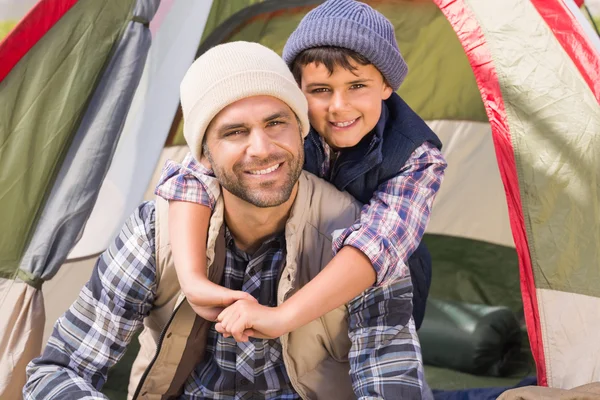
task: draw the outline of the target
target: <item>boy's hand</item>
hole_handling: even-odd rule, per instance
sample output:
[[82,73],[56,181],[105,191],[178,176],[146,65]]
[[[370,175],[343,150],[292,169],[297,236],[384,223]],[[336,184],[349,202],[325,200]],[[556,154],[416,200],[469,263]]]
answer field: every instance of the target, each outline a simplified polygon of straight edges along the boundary
[[222,312],[224,308],[231,305],[239,300],[244,300],[256,303],[256,299],[246,292],[228,289],[213,283],[207,280],[203,281],[197,281],[193,288],[182,288],[187,300],[195,312],[201,317],[210,321],[216,321],[217,316]]
[[288,332],[287,325],[286,316],[280,308],[264,306],[255,301],[239,300],[232,305],[226,308],[218,315],[215,329],[226,337],[233,336],[236,341],[243,342],[247,342],[250,336],[265,339],[271,339],[279,337]]

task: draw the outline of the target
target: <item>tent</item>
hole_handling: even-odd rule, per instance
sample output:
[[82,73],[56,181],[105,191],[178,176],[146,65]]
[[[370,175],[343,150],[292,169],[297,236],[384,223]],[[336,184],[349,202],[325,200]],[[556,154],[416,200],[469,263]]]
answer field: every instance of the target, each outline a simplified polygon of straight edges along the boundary
[[[24,365],[39,352],[56,318],[65,311],[89,276],[97,255],[104,250],[132,209],[143,199],[166,156],[183,152],[177,85],[193,58],[217,43],[235,40],[258,41],[280,52],[287,37],[305,13],[321,1],[309,0],[210,0],[126,0],[99,2],[91,0],[40,0],[1,43],[0,50],[0,222],[0,398],[16,398],[24,380]],[[399,93],[441,136],[450,168],[436,201],[428,235],[477,241],[478,246],[493,245],[516,250],[523,309],[539,384],[565,388],[600,380],[600,343],[595,339],[600,328],[600,249],[600,180],[600,42],[574,0],[375,0],[367,2],[391,19],[410,72]],[[481,265],[482,276],[504,276],[501,265]],[[483,301],[500,301],[480,287],[471,287]],[[447,277],[458,285],[473,282],[458,273]],[[450,284],[434,279],[432,293]]]

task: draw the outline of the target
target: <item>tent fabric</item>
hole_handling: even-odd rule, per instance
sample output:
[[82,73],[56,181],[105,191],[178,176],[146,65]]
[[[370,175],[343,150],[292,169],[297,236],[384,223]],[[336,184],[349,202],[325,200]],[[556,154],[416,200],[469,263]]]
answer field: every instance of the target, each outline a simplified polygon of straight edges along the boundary
[[[110,26],[109,22],[103,22],[101,15],[117,22],[111,29],[112,34],[99,41],[105,48],[105,57],[110,58],[108,65],[104,68],[105,58],[91,58],[96,64],[81,62],[82,67],[104,71],[98,82],[89,78],[89,90],[96,84],[90,100],[81,99],[86,106],[82,119],[39,220],[34,235],[20,264],[19,277],[26,279],[29,287],[18,285],[0,305],[1,315],[10,317],[3,326],[0,339],[7,346],[3,349],[8,354],[7,369],[0,370],[0,379],[8,382],[0,397],[20,390],[24,382],[25,365],[40,352],[44,323],[44,318],[38,314],[44,310],[42,294],[38,288],[30,287],[32,282],[39,284],[41,280],[52,278],[63,263],[82,229],[94,203],[99,188],[109,164],[134,92],[142,72],[150,42],[150,34],[147,26],[134,21],[126,23],[134,4],[130,1],[120,3],[122,8],[85,8],[73,7],[63,18],[58,25],[65,24],[72,18],[81,18],[83,24],[93,17],[98,24]],[[159,4],[159,0],[138,0],[133,14],[136,19],[151,20]],[[77,73],[84,76],[91,72],[68,65],[72,80]],[[67,90],[78,92],[82,87],[66,85],[65,97],[78,97]],[[76,47],[82,47],[80,43],[75,43],[71,55],[80,52]],[[84,34],[95,45],[96,36]],[[107,38],[115,41],[121,36],[120,42],[115,47]],[[120,23],[127,26],[122,36]],[[55,68],[59,70],[63,67],[58,61]],[[48,132],[53,133],[52,126],[47,126]],[[39,135],[30,139],[39,141]],[[65,135],[63,147],[69,138]],[[56,79],[56,85],[60,85],[60,78]],[[123,89],[128,88],[129,97]],[[72,117],[73,122],[80,117]],[[101,36],[107,34],[101,30]],[[34,301],[27,301],[30,296]]]
[[[515,156],[519,175],[521,196],[536,289],[548,288],[600,298],[600,269],[591,267],[600,265],[600,228],[597,223],[600,219],[600,182],[598,174],[600,162],[600,142],[597,135],[600,130],[600,108],[597,100],[572,59],[563,51],[557,38],[546,24],[531,24],[537,13],[530,3],[522,3],[517,17],[504,15],[490,7],[481,10],[499,26],[508,25],[528,36],[535,36],[538,40],[526,42],[525,56],[517,60],[510,60],[506,44],[499,35],[490,35],[488,42],[497,60],[496,67],[500,74],[511,77],[510,84],[504,79],[502,86],[510,132],[516,148]],[[600,324],[600,312],[591,313],[580,325],[561,324],[572,327],[568,336],[555,343],[549,341],[553,329],[543,324],[540,311],[540,335],[544,344],[545,365],[549,385],[568,389],[585,377],[600,381],[600,369],[588,369],[589,376],[579,368],[561,369],[571,359],[587,358],[600,350],[596,331],[590,330]],[[536,298],[538,309],[548,307],[547,300]],[[532,72],[531,66],[534,59],[541,67]],[[580,336],[582,341],[572,340],[582,332],[590,336]],[[497,29],[496,24],[489,24],[486,29]],[[580,343],[589,343],[583,349]],[[526,88],[535,87],[535,91]]]
[[548,368],[551,372],[548,376],[548,386],[552,387],[570,389],[591,382],[600,382],[600,350],[597,345],[600,328],[600,320],[598,316],[600,308],[600,299],[596,297],[570,293],[562,291],[545,289],[537,289],[537,296],[539,303],[540,317],[545,346],[545,352]]
[[[35,223],[88,102],[106,61],[110,58],[114,42],[120,35],[131,9],[132,0],[109,3],[81,0],[72,7],[31,49],[0,83],[0,144],[0,220],[11,230],[0,237],[0,277],[11,278],[17,269]],[[10,34],[5,40],[8,44],[14,38]],[[94,46],[83,45],[94,42]]]
[[26,19],[13,30],[11,39],[0,43],[0,54],[3,62],[0,65],[0,81],[2,81],[11,70],[21,59],[56,23],[78,0],[66,0],[58,2],[51,0],[40,0],[29,13]]
[[[499,72],[512,77],[511,84],[502,87],[506,103],[507,117],[513,142],[519,150],[516,155],[526,225],[537,288],[546,288],[600,297],[600,269],[588,267],[600,264],[600,226],[587,221],[600,221],[599,195],[600,191],[600,178],[597,167],[600,163],[600,142],[597,135],[600,130],[600,108],[592,92],[568,56],[560,50],[560,45],[545,24],[530,30],[532,16],[527,13],[536,13],[533,8],[523,7],[521,18],[511,18],[511,24],[516,25],[526,34],[537,34],[540,39],[527,43],[527,55],[517,62],[509,61],[505,42],[491,38],[488,43],[496,48],[496,53],[505,53],[495,65]],[[532,71],[530,57],[535,57],[544,67]],[[536,91],[527,90],[527,84],[536,87]]]
[[[468,238],[514,248],[514,243],[508,217],[506,200],[492,141],[490,124],[482,122],[436,120],[427,122],[443,143],[442,151],[449,165],[445,173],[444,182],[436,197],[430,221],[427,227],[426,233]],[[456,196],[456,188],[460,188],[462,196]]]
[[109,166],[134,94],[142,73],[151,40],[148,24],[158,8],[159,0],[138,0],[133,12],[134,17],[146,21],[146,26],[139,22],[130,21],[113,53],[93,94],[44,207],[31,240],[20,264],[20,269],[44,280],[51,279],[63,263],[78,238],[93,207],[101,185]]
[[94,207],[81,238],[69,255],[70,260],[87,257],[104,251],[117,233],[125,220],[141,201],[161,152],[179,102],[179,84],[185,72],[193,60],[211,4],[210,0],[177,0],[172,5],[155,35],[141,80],[135,95],[109,170],[104,180]]
[[[444,0],[436,2],[454,28],[468,57],[484,102],[490,123],[499,167],[505,190],[511,227],[519,259],[523,304],[533,356],[536,363],[539,385],[546,385],[546,374],[543,347],[541,338],[534,279],[531,268],[531,261],[525,228],[513,147],[506,118],[506,112],[499,81],[499,77],[494,65],[494,59],[487,45],[483,27],[473,9],[473,5],[486,6],[474,1],[463,0],[449,1]],[[499,30],[499,34],[507,34],[510,30]]]
[[581,25],[577,23],[572,13],[565,2],[570,0],[551,2],[541,0],[532,0],[531,2],[544,20],[551,28],[556,38],[569,57],[576,65],[581,75],[586,81],[588,85],[592,90],[597,100],[600,101],[600,60],[597,55],[597,51],[593,46]]
[[[527,262],[533,260],[533,276],[536,280],[527,284],[532,308],[529,315],[529,324],[535,326],[537,341],[531,340],[537,363],[540,383],[546,384],[546,371],[551,371],[551,379],[555,378],[555,366],[565,360],[545,359],[544,353],[548,346],[545,327],[540,324],[538,307],[542,304],[531,289],[532,282],[537,288],[552,287],[568,292],[590,294],[598,297],[599,270],[588,266],[600,264],[597,244],[600,240],[599,227],[586,221],[599,221],[597,167],[600,163],[597,133],[600,129],[600,109],[591,89],[569,55],[564,51],[551,28],[545,23],[531,23],[541,18],[532,3],[513,1],[494,6],[473,0],[468,2],[477,19],[485,21],[485,44],[491,53],[501,89],[505,110],[500,112],[506,135],[512,142],[518,177],[508,172],[503,177],[506,185],[507,178],[519,179],[521,196],[512,195],[521,203],[513,209],[519,220],[522,212],[527,234],[523,241],[516,238],[517,248],[527,244],[519,254],[523,264],[521,273],[532,274]],[[533,37],[537,39],[522,43],[524,52],[516,59],[512,46],[508,46],[506,37],[500,33],[512,30],[521,33],[520,37]],[[569,341],[557,343],[563,355],[578,351],[577,346]],[[554,386],[568,385],[569,377],[563,377],[562,381],[553,379]],[[595,326],[600,314],[595,313],[587,324]],[[576,370],[570,370],[571,377],[580,373]]]
[[0,314],[0,399],[17,399],[21,397],[21,391],[25,381],[25,367],[32,358],[38,355],[41,349],[43,329],[45,320],[45,313],[42,293],[24,282],[16,280],[0,278],[0,303],[2,307]]

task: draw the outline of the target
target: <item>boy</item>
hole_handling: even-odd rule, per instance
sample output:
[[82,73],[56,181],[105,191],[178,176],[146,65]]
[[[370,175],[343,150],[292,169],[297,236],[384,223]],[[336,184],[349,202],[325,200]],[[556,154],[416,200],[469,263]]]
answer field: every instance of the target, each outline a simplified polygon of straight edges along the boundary
[[[406,76],[407,68],[398,48],[392,24],[382,15],[367,5],[353,0],[329,0],[307,14],[285,44],[283,56],[308,100],[311,131],[305,142],[305,169],[331,182],[340,190],[345,190],[365,204],[359,221],[338,235],[334,244],[335,257],[317,277],[293,295],[280,307],[269,310],[255,303],[247,294],[217,287],[206,280],[205,243],[210,211],[218,194],[209,193],[210,180],[205,169],[189,155],[184,162],[185,167],[169,163],[156,192],[171,201],[170,212],[173,252],[182,289],[191,305],[202,317],[219,319],[218,330],[227,335],[231,334],[238,340],[247,340],[248,336],[275,337],[293,330],[347,302],[372,285],[380,285],[407,274],[409,265],[414,288],[414,316],[418,327],[422,321],[431,273],[429,253],[420,242],[428,221],[433,200],[441,182],[446,164],[440,152],[441,144],[438,138],[395,92]],[[259,172],[267,174],[278,164]]]

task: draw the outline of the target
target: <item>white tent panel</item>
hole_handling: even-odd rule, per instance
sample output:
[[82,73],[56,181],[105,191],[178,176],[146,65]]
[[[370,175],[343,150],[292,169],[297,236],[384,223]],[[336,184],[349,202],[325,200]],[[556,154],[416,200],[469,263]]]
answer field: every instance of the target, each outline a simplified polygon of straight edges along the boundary
[[460,121],[440,121],[428,121],[429,126],[437,133],[443,144],[443,153],[448,163],[448,167],[440,190],[437,195],[427,233],[439,234],[463,237],[513,247],[514,243],[509,221],[505,193],[499,172],[489,123]]

